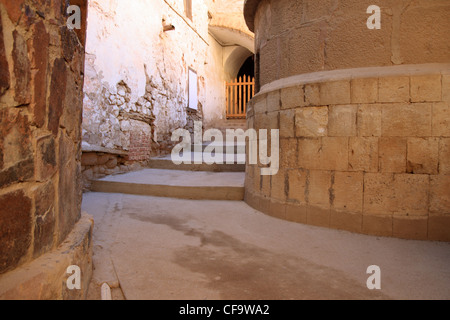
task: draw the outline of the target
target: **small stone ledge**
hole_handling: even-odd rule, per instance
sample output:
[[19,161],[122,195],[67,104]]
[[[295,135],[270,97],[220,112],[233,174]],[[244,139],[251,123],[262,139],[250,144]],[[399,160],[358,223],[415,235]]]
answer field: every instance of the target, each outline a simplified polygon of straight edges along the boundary
[[119,150],[115,149],[106,148],[97,146],[94,146],[83,144],[82,148],[82,152],[85,153],[89,153],[93,152],[98,153],[112,154],[115,155],[126,156],[128,155],[128,151]]
[[274,91],[297,86],[315,83],[321,83],[339,81],[348,81],[356,79],[389,77],[410,76],[437,74],[447,75],[450,74],[450,63],[431,63],[429,64],[390,66],[344,69],[328,71],[322,71],[311,73],[297,75],[277,80],[274,81],[263,86],[258,94],[253,98],[257,98],[260,96]]
[[[86,299],[90,281],[92,277],[92,235],[94,222],[92,217],[86,213],[83,213],[81,218],[67,238],[58,248],[15,270],[0,276],[0,300],[81,300]],[[81,290],[69,290],[66,285],[69,274],[67,274],[67,268],[72,265],[80,266],[81,272]]]

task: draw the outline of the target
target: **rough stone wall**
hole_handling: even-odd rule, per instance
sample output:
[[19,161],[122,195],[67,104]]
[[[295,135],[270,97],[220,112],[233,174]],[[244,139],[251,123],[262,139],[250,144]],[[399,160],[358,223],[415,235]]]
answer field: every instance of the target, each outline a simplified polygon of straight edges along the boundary
[[[110,1],[94,0],[89,3],[89,16],[90,22],[87,42],[87,77],[85,87],[83,134],[84,145],[91,149],[97,147],[128,152],[130,160],[147,160],[151,154],[169,152],[171,145],[171,134],[175,129],[187,127],[190,116],[187,111],[188,103],[188,67],[197,71],[199,92],[199,109],[197,118],[202,116],[201,111],[206,99],[207,93],[205,79],[210,58],[207,52],[209,46],[207,6],[201,1],[194,2],[193,22],[184,16],[183,1],[136,1],[131,5],[116,0]],[[175,30],[163,32],[163,23],[175,25]]]
[[66,28],[66,1],[0,0],[0,214],[0,274],[10,271],[27,262],[33,260],[58,247],[67,237],[81,217],[81,126],[84,48],[76,33]]
[[[260,53],[261,86],[278,79],[298,74],[318,71],[362,67],[436,62],[437,63],[448,62],[450,49],[450,18],[450,3],[446,0],[385,0],[376,2],[369,0],[348,0],[344,1],[332,0],[280,0],[274,1],[265,0],[261,1],[250,1],[258,8],[254,17],[254,26],[256,30],[256,51]],[[366,13],[368,7],[375,4],[381,8],[381,30],[368,30],[366,22],[370,15]]]
[[450,241],[450,177],[448,169],[450,126],[450,92],[449,19],[450,2],[446,1],[381,1],[382,17],[382,30],[369,30],[366,25],[368,1],[338,1],[248,0],[247,13],[251,4],[256,8],[255,17],[246,16],[250,26],[254,23],[259,60],[261,91],[250,103],[248,122],[250,129],[280,129],[280,171],[275,176],[261,176],[259,166],[247,166],[246,201],[255,208],[277,217],[293,221],[375,235],[413,239]]

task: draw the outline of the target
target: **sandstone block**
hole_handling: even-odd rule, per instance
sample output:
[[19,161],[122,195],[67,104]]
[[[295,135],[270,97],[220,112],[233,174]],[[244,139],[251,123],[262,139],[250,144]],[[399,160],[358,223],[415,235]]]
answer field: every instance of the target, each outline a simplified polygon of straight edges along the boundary
[[439,161],[439,173],[442,174],[446,175],[450,175],[450,138],[442,138],[441,140],[440,138]]
[[352,232],[356,232],[360,233],[362,229],[362,214],[345,212],[342,212],[331,210],[330,219],[330,227],[336,229],[340,230],[344,230]]
[[295,87],[291,87],[282,89],[281,92],[281,109],[288,109],[305,106],[303,86],[297,86]]
[[296,139],[281,139],[280,142],[280,167],[283,168],[296,168],[297,166],[297,144],[298,144]]
[[392,236],[393,230],[393,216],[379,215],[381,216],[375,215],[363,215],[363,221],[362,232],[369,235],[389,237]]
[[378,78],[361,78],[359,79],[353,79],[351,82],[351,103],[374,103],[378,101]]
[[401,104],[383,105],[382,112],[382,136],[399,137],[400,136],[419,137],[427,137],[431,136],[431,128],[432,106],[431,104],[423,103],[418,103],[414,104]]
[[0,97],[3,95],[10,86],[10,81],[9,66],[6,54],[4,42],[3,31],[3,25],[1,15],[0,17],[0,70],[4,70],[0,73]]
[[304,89],[305,91],[305,105],[308,106],[319,106],[321,105],[320,96],[320,88],[319,84],[307,84]]
[[426,240],[428,237],[428,218],[424,217],[415,217],[397,216],[393,216],[393,236],[398,238],[420,240]]
[[38,139],[37,143],[36,164],[36,177],[37,181],[45,181],[55,173],[57,169],[56,156],[56,145],[55,140],[53,136],[47,136],[42,138]]
[[330,226],[330,209],[324,209],[319,207],[309,206],[307,208],[307,224],[310,225],[329,228]]
[[383,137],[379,139],[379,166],[380,172],[384,172],[386,173],[390,172],[395,173],[406,173],[407,142],[407,138],[397,137]]
[[63,109],[65,97],[67,76],[67,68],[64,59],[60,58],[57,58],[54,63],[52,70],[51,82],[50,87],[49,109],[48,122],[48,129],[56,136],[58,131],[61,117],[63,113]]
[[307,207],[304,205],[291,204],[287,204],[286,207],[286,220],[293,222],[304,224],[308,223],[307,222]]
[[384,77],[379,79],[379,102],[408,102],[410,99],[410,78],[406,76],[400,77]]
[[435,75],[419,75],[411,76],[411,98],[412,102],[420,102],[441,101],[441,91],[442,93],[441,84],[441,74]]
[[434,103],[432,109],[432,135],[439,137],[443,136],[446,137],[450,137],[450,103],[446,103],[440,102],[442,103]]
[[450,75],[448,74],[444,75],[442,75],[442,100],[446,102],[450,102]]
[[328,124],[328,136],[356,136],[357,130],[356,131],[357,117],[356,119],[357,111],[357,105],[338,105],[329,107]]
[[308,203],[313,206],[329,209],[332,201],[332,194],[331,190],[332,182],[332,173],[329,171],[321,171],[311,170],[309,174],[309,183],[307,191]]
[[297,109],[295,117],[295,128],[297,137],[319,137],[327,135],[328,119],[328,107],[307,107],[305,108]]
[[350,137],[349,144],[349,169],[354,171],[373,172],[378,172],[378,138],[366,137],[368,138],[354,137]]
[[443,241],[450,242],[450,216],[446,215],[448,216],[430,216],[428,220],[428,239],[432,241]]
[[351,100],[350,89],[350,82],[345,80],[346,81],[338,81],[321,83],[320,88],[320,101],[321,105],[333,105],[346,104],[350,104]]
[[298,144],[298,164],[299,168],[322,170],[348,171],[348,138],[344,137],[325,137],[317,139],[299,139]]
[[409,138],[407,144],[407,173],[422,174],[438,174],[439,156],[439,140],[436,138]]
[[280,134],[280,138],[291,138],[295,137],[295,114],[296,114],[295,110],[285,110],[280,112],[280,125]]
[[371,136],[377,137],[381,136],[382,118],[382,106],[377,104],[371,104],[369,105],[365,104],[359,106],[358,110],[357,119],[357,131],[359,136],[366,137],[373,137]]
[[307,179],[308,179],[306,170],[288,170],[287,175],[288,173],[288,200],[295,201],[301,204],[305,204],[307,203],[305,195],[307,188]]
[[286,192],[287,189],[286,172],[284,169],[280,169],[279,172],[271,177],[271,196],[273,199],[285,202],[287,197]]
[[430,212],[434,214],[439,215],[450,214],[450,176],[446,175],[440,175],[436,176],[430,176]]
[[278,201],[274,200],[270,200],[269,208],[267,213],[271,216],[275,218],[286,220],[286,204],[283,202]]
[[281,106],[281,104],[280,91],[276,90],[278,91],[274,91],[267,94],[267,111],[270,112],[279,111]]
[[363,207],[363,198],[364,178],[364,174],[361,172],[335,172],[334,183],[332,187],[333,203],[332,208],[338,211],[347,211],[353,213],[362,213]]
[[266,100],[267,95],[265,94],[263,95],[259,95],[253,98],[254,110],[255,114],[263,113],[267,112],[267,98]]

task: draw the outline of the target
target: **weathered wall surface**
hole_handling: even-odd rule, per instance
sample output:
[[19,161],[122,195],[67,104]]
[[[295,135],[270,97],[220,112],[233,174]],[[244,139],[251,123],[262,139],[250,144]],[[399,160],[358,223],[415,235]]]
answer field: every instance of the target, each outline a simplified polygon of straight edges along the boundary
[[[11,273],[24,264],[47,254],[60,246],[74,229],[81,216],[81,126],[84,48],[76,33],[66,27],[66,1],[2,0],[0,4],[0,273],[0,283]],[[70,262],[74,264],[85,260],[84,276],[89,279],[90,268],[89,257],[90,246],[89,241]],[[55,284],[60,293],[64,274],[59,274],[59,282]],[[38,286],[44,279],[36,276],[33,286]],[[86,228],[83,237],[90,234],[90,228]],[[26,298],[26,292],[22,292],[19,297]],[[78,291],[79,297],[86,291]],[[11,293],[10,298],[17,297]]]
[[[187,112],[188,102],[188,71],[190,67],[198,73],[198,92],[200,109],[211,118],[224,99],[221,58],[221,50],[208,34],[208,9],[203,1],[193,1],[193,22],[185,17],[183,1],[164,1],[160,0],[131,2],[94,0],[89,2],[89,26],[87,44],[87,76],[85,88],[85,104],[83,128],[84,132],[84,142],[88,145],[128,151],[132,149],[130,136],[136,132],[130,124],[129,112],[146,116],[151,121],[140,121],[152,128],[145,137],[163,145],[170,141],[172,131],[186,126],[189,119]],[[163,18],[166,24],[173,24],[176,30],[163,32]],[[156,144],[155,149],[162,146]]]
[[[437,62],[448,62],[450,49],[450,19],[450,3],[446,0],[386,0],[375,2],[368,0],[349,0],[344,2],[336,0],[309,0],[295,1],[285,0],[273,1],[266,0],[262,1],[247,1],[259,6],[254,17],[254,28],[259,31],[256,34],[256,51],[261,54],[261,86],[278,79],[298,74],[318,71],[362,67]],[[368,6],[377,4],[381,9],[381,30],[367,30],[366,22],[370,15],[366,13]]]
[[450,127],[450,80],[449,19],[450,3],[446,1],[381,1],[382,15],[382,30],[368,30],[366,9],[372,3],[364,1],[249,1],[248,4],[259,4],[254,17],[257,49],[260,55],[260,78],[263,85],[260,92],[251,102],[248,117],[250,129],[280,129],[280,171],[275,176],[261,176],[259,166],[247,166],[246,201],[255,208],[277,217],[297,222],[381,236],[391,236],[410,239],[450,241],[450,174],[448,170]]

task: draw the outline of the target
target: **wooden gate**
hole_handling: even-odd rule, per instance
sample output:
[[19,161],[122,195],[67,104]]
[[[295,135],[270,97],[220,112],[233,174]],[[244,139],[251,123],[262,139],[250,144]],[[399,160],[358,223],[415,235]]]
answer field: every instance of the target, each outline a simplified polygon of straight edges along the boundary
[[243,76],[229,83],[226,83],[226,101],[227,119],[233,119],[246,118],[247,104],[253,97],[255,93],[255,82],[253,77],[247,76]]

